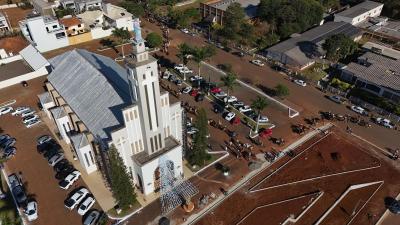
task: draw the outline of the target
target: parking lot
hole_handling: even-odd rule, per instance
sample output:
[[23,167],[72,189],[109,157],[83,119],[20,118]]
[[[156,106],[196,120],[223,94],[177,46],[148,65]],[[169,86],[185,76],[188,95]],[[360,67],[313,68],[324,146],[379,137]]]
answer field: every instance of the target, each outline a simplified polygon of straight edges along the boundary
[[[82,224],[82,217],[78,214],[76,209],[69,211],[64,205],[64,201],[68,196],[71,191],[80,186],[85,186],[84,182],[80,179],[67,190],[62,190],[59,186],[58,181],[55,177],[55,173],[52,167],[48,163],[45,157],[38,153],[36,145],[36,138],[44,134],[50,134],[48,127],[42,122],[30,128],[26,128],[23,124],[19,116],[13,116],[10,114],[0,116],[0,126],[4,134],[8,134],[16,139],[17,154],[5,164],[7,174],[15,173],[21,176],[28,198],[32,198],[36,200],[38,204],[38,219],[31,224],[55,224],[59,225]],[[38,112],[37,101],[37,94],[44,92],[42,85],[46,77],[43,77],[29,81],[29,87],[22,87],[22,85],[16,85],[0,90],[0,103],[15,99],[16,103],[11,107],[24,106],[29,106],[33,108]],[[99,208],[96,204],[94,208]]]

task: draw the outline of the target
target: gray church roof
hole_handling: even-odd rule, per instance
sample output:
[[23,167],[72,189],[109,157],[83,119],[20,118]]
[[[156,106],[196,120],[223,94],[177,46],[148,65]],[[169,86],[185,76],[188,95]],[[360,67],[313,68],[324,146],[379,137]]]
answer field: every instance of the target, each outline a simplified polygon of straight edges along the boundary
[[132,104],[132,101],[129,92],[129,88],[127,71],[110,58],[93,53],[80,49],[76,49],[64,53],[49,60],[54,70],[48,75],[48,80],[71,108],[92,134],[105,140],[110,139],[110,132],[123,124],[123,120],[122,109]]

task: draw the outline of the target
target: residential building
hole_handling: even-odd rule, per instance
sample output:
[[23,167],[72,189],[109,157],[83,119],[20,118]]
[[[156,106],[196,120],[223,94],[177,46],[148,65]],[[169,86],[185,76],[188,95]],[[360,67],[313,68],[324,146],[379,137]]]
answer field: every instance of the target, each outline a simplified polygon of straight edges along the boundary
[[358,58],[357,62],[352,62],[342,69],[341,78],[343,80],[353,84],[357,87],[370,92],[376,95],[384,97],[400,104],[400,60],[392,58],[372,52],[367,52]]
[[11,27],[10,29],[10,26],[8,22],[8,19],[4,14],[0,12],[0,32],[5,32],[10,31]]
[[99,168],[107,174],[107,161],[104,155],[111,146],[115,146],[131,175],[135,185],[146,195],[152,193],[160,188],[160,163],[167,163],[175,176],[182,176],[183,172],[182,157],[182,109],[179,102],[170,104],[168,92],[160,92],[158,67],[157,60],[149,54],[142,39],[139,21],[134,22],[135,36],[132,46],[133,50],[131,56],[127,57],[125,69],[118,65],[113,59],[83,50],[77,49],[64,53],[50,60],[53,67],[46,84],[49,95],[45,94],[39,98],[44,108],[53,102],[55,106],[48,109],[58,128],[60,134],[65,141],[72,145],[80,162],[87,173],[91,173]]
[[104,25],[109,26],[115,28],[123,28],[132,31],[133,27],[133,15],[124,9],[124,8],[113,5],[109,3],[108,3],[106,4],[105,4],[103,9],[104,15],[104,20],[106,24]]
[[200,4],[200,13],[203,19],[207,20],[214,23],[219,23],[217,24],[223,25],[223,22],[224,14],[227,8],[233,3],[239,3],[242,7],[244,10],[246,14],[246,18],[251,19],[255,17],[257,13],[257,8],[260,2],[260,0],[212,0],[201,3]]
[[301,34],[297,34],[290,38],[271,47],[266,50],[267,57],[271,59],[279,62],[295,70],[302,70],[310,66],[315,63],[317,59],[325,58],[325,53],[322,47],[323,44],[326,39],[333,35],[340,34],[344,34],[356,41],[362,37],[361,30],[346,22],[328,22],[309,30]]
[[339,13],[335,14],[334,21],[337,22],[346,22],[355,25],[364,21],[371,17],[376,17],[380,15],[384,4],[372,1],[367,0],[350,8]]
[[59,6],[59,2],[58,0],[54,1],[44,0],[32,0],[29,2],[31,2],[36,12],[43,16],[56,16],[55,11],[54,9],[58,7]]
[[392,58],[398,60],[400,59],[400,51],[394,49],[388,46],[372,42],[366,42],[362,47],[363,49],[379,54]]
[[60,4],[65,8],[67,8],[74,9],[74,10],[76,14],[86,12],[84,11],[102,10],[102,0],[61,0]]
[[395,43],[400,41],[400,21],[390,20],[389,18],[385,17],[374,17],[366,20],[356,25],[358,27],[364,30],[366,36],[368,34],[369,37],[373,39],[377,39],[388,43]]
[[80,34],[85,33],[85,27],[81,20],[76,17],[72,17],[72,16],[70,17],[65,17],[59,20],[61,25],[62,24],[65,28],[66,32],[68,36],[74,36]]
[[55,49],[67,46],[69,45],[68,39],[66,33],[65,27],[56,19],[51,17],[45,16],[41,16],[35,15],[34,17],[29,17],[25,20],[18,22],[22,33],[29,42],[34,46],[41,52],[46,52]]

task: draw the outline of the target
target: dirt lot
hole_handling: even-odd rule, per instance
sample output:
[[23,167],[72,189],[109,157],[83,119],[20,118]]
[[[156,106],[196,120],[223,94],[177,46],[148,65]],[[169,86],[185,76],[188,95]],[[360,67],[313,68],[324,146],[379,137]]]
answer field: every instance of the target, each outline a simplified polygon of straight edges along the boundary
[[[295,224],[314,224],[340,196],[351,185],[380,181],[384,180],[384,183],[368,202],[368,198],[375,192],[373,187],[357,190],[344,199],[341,206],[348,211],[353,211],[345,218],[346,222],[353,218],[352,224],[372,224],[376,222],[385,210],[384,197],[397,195],[400,175],[388,159],[382,158],[374,152],[373,148],[350,138],[334,129],[334,132],[323,138],[317,137],[309,141],[295,150],[299,156],[292,159],[285,159],[278,165],[265,171],[251,180],[249,184],[232,195],[209,214],[202,218],[197,224],[201,225],[226,224],[236,224],[242,220],[241,224],[263,224],[263,221],[271,221],[268,219],[275,216],[282,219],[269,224],[279,224],[292,213],[294,207],[273,207],[260,213],[255,217],[250,217],[251,213],[255,208],[265,205],[277,203],[316,191],[322,191],[323,195]],[[335,162],[328,162],[332,151],[341,153]],[[289,181],[299,181],[313,177],[323,175],[328,176],[285,185]],[[272,187],[264,191],[259,188],[268,186],[272,184],[280,184],[284,186]],[[279,177],[268,177],[272,171],[279,170]],[[312,154],[313,150],[321,152],[322,158],[318,154]],[[247,216],[252,221],[243,220]],[[347,171],[349,173],[334,174]],[[360,169],[356,172],[348,171]],[[360,165],[354,162],[360,161]],[[330,213],[338,214],[334,211]],[[341,212],[343,217],[345,212]]]
[[0,49],[5,49],[7,53],[8,53],[12,52],[15,56],[17,54],[24,48],[28,45],[28,43],[23,37],[19,36],[14,36],[16,37],[8,37],[0,39]]
[[[0,116],[0,125],[4,132],[16,138],[17,155],[6,163],[6,169],[8,174],[21,172],[23,181],[28,194],[38,202],[38,210],[39,218],[32,224],[38,224],[47,225],[51,224],[64,225],[70,225],[81,224],[82,217],[77,214],[76,210],[70,211],[64,207],[64,201],[69,193],[73,188],[68,191],[63,190],[58,187],[58,181],[55,177],[55,173],[44,157],[37,152],[35,142],[37,137],[43,134],[49,134],[50,132],[44,123],[40,124],[28,129],[23,126],[20,117],[16,117],[9,115]],[[30,87],[24,88],[20,85],[16,85],[0,90],[0,103],[13,99],[17,101],[13,106],[29,106],[34,107],[38,110],[36,106],[37,100],[36,95],[43,92],[42,84],[45,78],[44,77],[29,81]],[[76,187],[85,186],[81,179],[76,183]]]
[[0,11],[7,15],[11,24],[11,27],[20,29],[19,28],[19,21],[24,20],[27,15],[32,12],[32,9],[26,9],[26,10],[16,7],[18,8],[13,8],[3,9]]

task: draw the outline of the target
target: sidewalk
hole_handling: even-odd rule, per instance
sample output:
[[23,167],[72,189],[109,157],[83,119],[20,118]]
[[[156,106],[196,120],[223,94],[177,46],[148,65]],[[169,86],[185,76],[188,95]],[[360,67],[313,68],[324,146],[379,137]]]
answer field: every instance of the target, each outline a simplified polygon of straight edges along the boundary
[[[234,185],[228,190],[227,189],[228,195],[221,195],[214,201],[197,213],[190,216],[184,224],[185,225],[189,225],[194,224],[204,216],[217,207],[227,198],[245,185],[249,181],[265,170],[272,163],[264,162],[260,168],[249,173],[244,178]],[[329,129],[333,125],[329,123],[329,124],[320,127],[310,132],[304,136],[293,143],[283,150],[283,153],[296,148],[310,139],[322,131]]]
[[[102,210],[106,212],[115,206],[115,201],[110,190],[106,187],[104,182],[103,177],[99,171],[95,171],[89,175],[84,172],[81,172],[81,176],[83,180],[89,189],[96,199]],[[64,155],[78,171],[84,171],[84,170],[78,160],[73,160],[73,153],[70,146],[63,141],[58,139],[54,132],[57,129],[53,123],[42,111],[40,117],[46,124],[51,132],[53,137],[55,137],[64,150]]]

